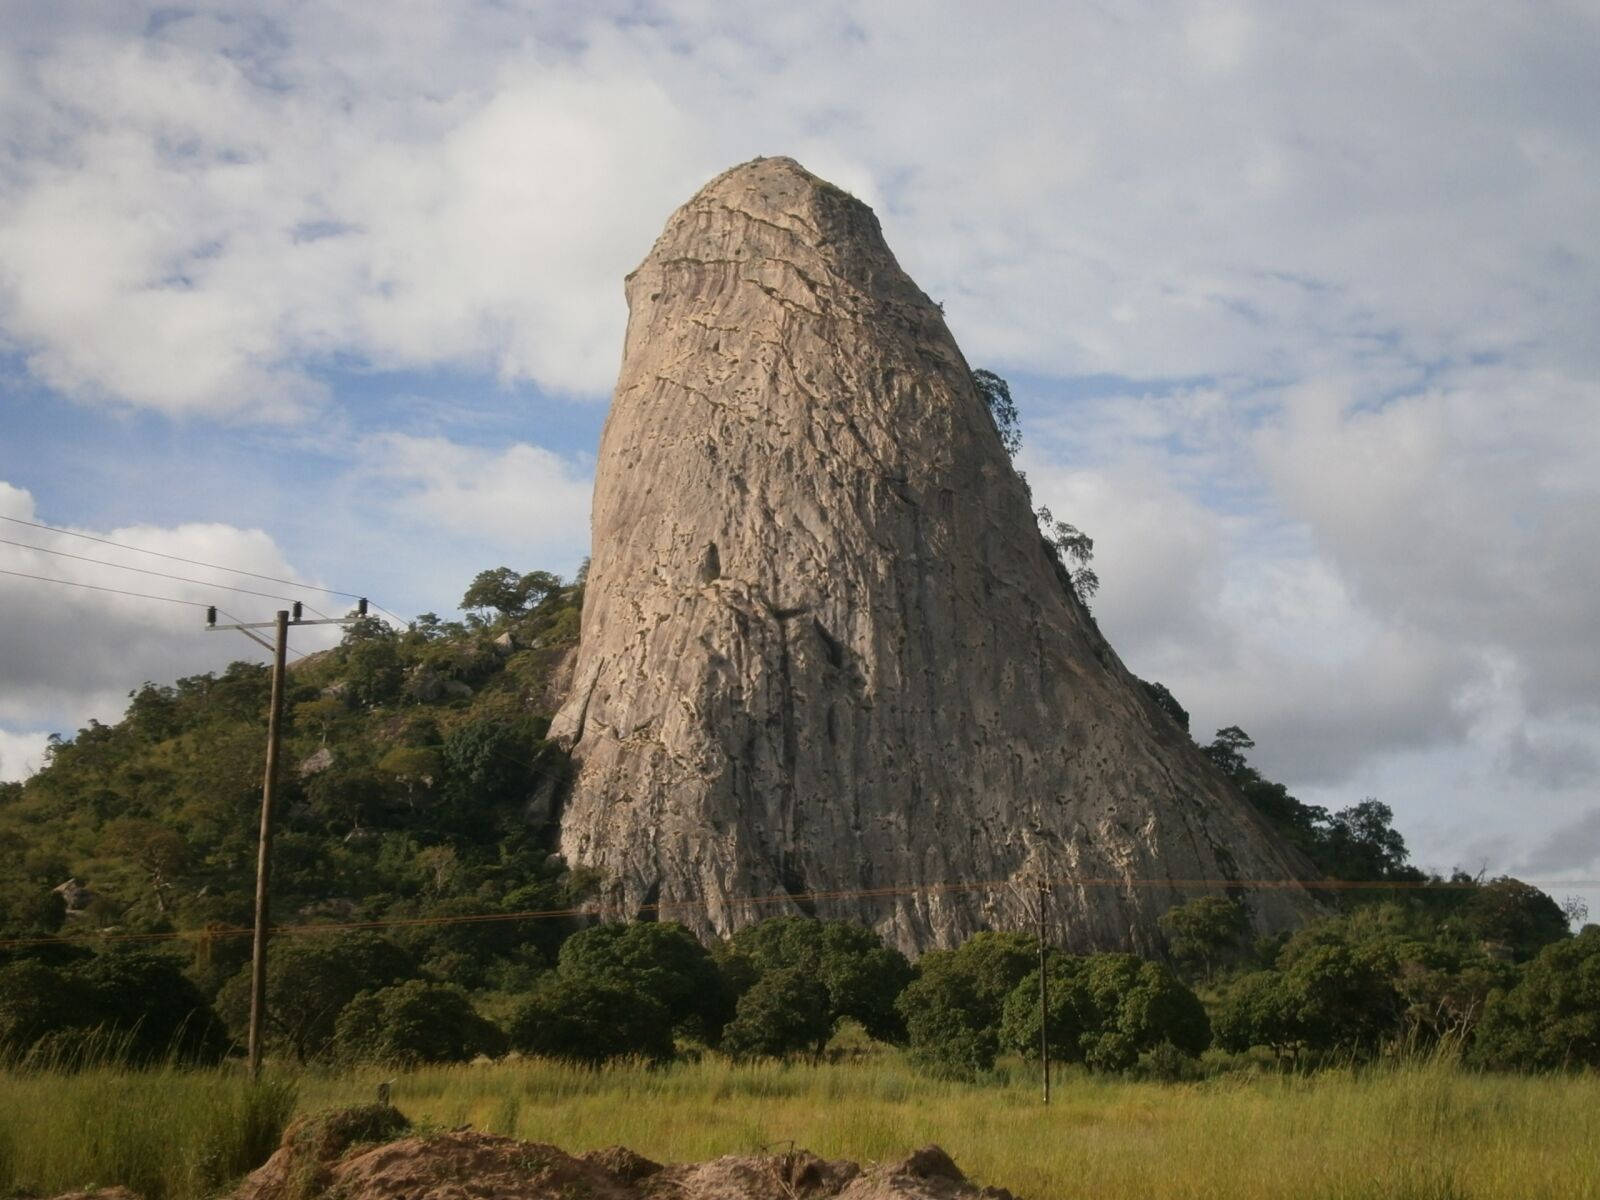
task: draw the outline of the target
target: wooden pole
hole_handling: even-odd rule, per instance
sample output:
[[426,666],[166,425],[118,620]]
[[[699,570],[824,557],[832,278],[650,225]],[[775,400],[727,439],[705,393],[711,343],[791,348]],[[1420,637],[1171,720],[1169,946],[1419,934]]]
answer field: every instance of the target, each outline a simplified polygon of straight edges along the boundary
[[1043,1104],[1049,1106],[1051,1089],[1048,1032],[1048,995],[1046,941],[1046,906],[1048,893],[1045,879],[1041,877],[1038,882],[1038,927],[1040,990],[1040,1044],[1043,1086]]
[[256,885],[251,974],[251,999],[247,1046],[249,1076],[253,1079],[260,1074],[263,1028],[266,1016],[266,978],[273,805],[277,786],[285,676],[285,666],[289,611],[279,611],[276,615],[276,636],[272,677],[266,762],[264,774]]

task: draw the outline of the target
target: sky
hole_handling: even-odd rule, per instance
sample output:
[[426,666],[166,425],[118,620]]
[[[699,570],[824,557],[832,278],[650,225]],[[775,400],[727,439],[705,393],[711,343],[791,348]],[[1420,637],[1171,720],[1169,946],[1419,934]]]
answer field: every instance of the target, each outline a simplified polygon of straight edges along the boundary
[[[47,735],[119,718],[130,690],[259,656],[238,634],[205,633],[198,603],[263,620],[290,594],[332,613],[358,592],[397,614],[452,613],[472,575],[492,565],[573,573],[586,553],[594,452],[622,351],[623,283],[675,208],[716,172],[760,154],[787,154],[873,205],[903,266],[939,302],[969,361],[1008,378],[1022,415],[1023,468],[1039,500],[1095,538],[1100,624],[1135,673],[1165,682],[1193,714],[1196,734],[1238,724],[1257,741],[1251,761],[1305,800],[1339,808],[1372,796],[1390,805],[1420,865],[1549,881],[1558,899],[1600,875],[1600,88],[1600,9],[1591,3],[1250,2],[745,4],[500,0],[152,4],[9,0],[0,34],[0,519],[0,569],[164,596],[157,601],[0,575],[0,778],[21,778],[40,765]],[[125,551],[38,524],[306,585],[302,589]],[[136,574],[62,553],[137,565],[182,579]],[[297,650],[328,645],[326,632],[301,630]]]

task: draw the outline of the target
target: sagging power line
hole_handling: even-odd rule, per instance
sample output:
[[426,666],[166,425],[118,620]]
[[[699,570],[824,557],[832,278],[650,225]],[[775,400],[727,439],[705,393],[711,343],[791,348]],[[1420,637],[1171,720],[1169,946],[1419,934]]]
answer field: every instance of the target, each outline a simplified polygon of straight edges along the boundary
[[295,598],[226,584],[167,573],[34,545],[0,537],[0,544],[106,567],[199,586],[237,592],[258,597],[289,602],[293,602]]
[[[363,598],[358,593],[311,584],[226,565],[155,550],[73,530],[0,514],[0,520],[42,530],[190,565],[199,566],[296,588],[359,600]],[[373,608],[403,626],[409,622],[374,602]],[[274,595],[274,599],[288,599]]]

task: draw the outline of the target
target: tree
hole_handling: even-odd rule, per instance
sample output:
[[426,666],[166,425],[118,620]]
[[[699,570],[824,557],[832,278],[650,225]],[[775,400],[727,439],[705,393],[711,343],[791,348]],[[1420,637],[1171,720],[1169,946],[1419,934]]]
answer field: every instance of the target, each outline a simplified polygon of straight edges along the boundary
[[1017,411],[1007,382],[995,373],[984,369],[977,369],[972,372],[972,381],[980,396],[984,401],[1002,445],[1009,457],[1014,459],[1022,444]]
[[37,961],[23,961],[0,968],[0,1061],[32,1053],[63,1057],[69,1065],[79,1053],[109,1058],[127,1065],[145,1065],[168,1061],[187,1064],[218,1062],[230,1044],[220,1021],[199,991],[173,961],[149,952],[98,954],[67,967],[53,967]]
[[1211,978],[1216,960],[1239,943],[1249,928],[1249,914],[1243,903],[1220,896],[1205,896],[1169,909],[1158,921],[1168,938],[1169,950],[1176,961],[1200,968],[1205,979]]
[[1212,1023],[1217,1042],[1224,1049],[1237,1053],[1258,1045],[1269,1047],[1280,1057],[1297,1054],[1302,1039],[1296,1013],[1282,985],[1282,978],[1276,971],[1256,972],[1239,977],[1229,986],[1218,1007]]
[[1160,682],[1138,679],[1141,687],[1157,706],[1167,713],[1184,732],[1188,734],[1190,727],[1190,715],[1167,687]]
[[83,981],[57,968],[35,960],[24,960],[0,966],[0,1064],[16,1061],[53,1039],[59,1046],[65,1033],[91,1029],[97,1022],[93,995]]
[[466,722],[452,731],[445,739],[442,756],[452,798],[458,803],[485,807],[524,799],[533,766],[530,760],[535,753],[519,730],[499,720],[484,718]]
[[360,993],[343,1008],[335,1025],[333,1047],[335,1054],[346,1061],[370,1061],[409,1067],[420,1063],[468,1061],[478,1055],[498,1053],[505,1039],[498,1029],[475,1012],[465,993],[458,987],[419,980],[410,980],[390,987]]
[[561,945],[557,967],[564,978],[613,982],[630,987],[662,1004],[674,1028],[715,1045],[732,1013],[733,1002],[721,973],[706,948],[683,926],[676,923],[639,922],[596,925],[574,934]]
[[479,572],[465,593],[459,606],[464,610],[492,610],[504,617],[519,615],[561,589],[561,578],[547,572],[537,571],[521,575],[506,566]]
[[750,980],[775,969],[796,968],[819,980],[827,990],[830,1025],[846,1017],[859,1021],[869,1036],[890,1042],[902,1039],[904,1027],[894,1003],[912,976],[911,966],[899,951],[887,946],[874,931],[848,921],[821,921],[793,916],[771,918],[740,930],[733,936],[731,950],[750,964]]
[[[1134,1065],[1141,1053],[1166,1043],[1189,1057],[1200,1053],[1210,1043],[1211,1029],[1199,1000],[1165,966],[1124,954],[1098,954],[1078,957],[1055,954],[1047,962],[1049,985],[1048,1033],[1052,1060],[1083,1062],[1097,1071],[1123,1071]],[[1039,1050],[1039,974],[1037,968],[1024,978],[1006,999],[1001,1031],[1002,1045],[1036,1062]]]
[[1097,573],[1088,565],[1094,554],[1093,539],[1073,525],[1056,519],[1048,507],[1041,506],[1036,514],[1045,542],[1051,549],[1073,592],[1086,605],[1098,590],[1099,584]]
[[734,1017],[723,1033],[723,1048],[735,1058],[784,1057],[801,1052],[818,1057],[832,1032],[827,989],[817,979],[796,967],[767,971],[739,998]]
[[408,808],[415,809],[418,796],[430,790],[443,773],[443,762],[439,753],[431,748],[408,746],[396,746],[385,754],[377,764],[377,770],[399,781]]
[[550,976],[514,1011],[508,1031],[513,1047],[522,1053],[592,1064],[618,1058],[635,1057],[658,1063],[672,1058],[674,1051],[670,1018],[664,1006],[630,986],[601,979],[564,977],[558,974]]
[[1420,874],[1405,867],[1409,854],[1402,835],[1393,828],[1393,811],[1389,806],[1369,797],[1356,805],[1340,810],[1333,815],[1323,836],[1319,865],[1335,878],[1373,881],[1391,879],[1409,879]]
[[1511,989],[1491,993],[1474,1041],[1473,1058],[1491,1067],[1533,1070],[1546,1070],[1600,1067],[1600,926],[1589,925],[1576,936],[1546,946],[1523,970],[1522,979]]
[[[1052,1061],[1081,1062],[1085,1015],[1081,992],[1083,958],[1051,951],[1046,960],[1048,1006],[1045,1024]],[[1001,1047],[1036,1063],[1041,1048],[1040,1027],[1041,1005],[1039,969],[1035,968],[1013,990],[1005,1001],[1000,1028]]]
[[405,679],[399,652],[399,635],[387,624],[375,618],[365,617],[354,621],[347,627],[338,652],[348,696],[359,705],[370,707],[386,704],[398,696]]
[[1249,769],[1243,751],[1253,748],[1256,743],[1237,725],[1217,730],[1213,741],[1202,749],[1202,753],[1226,774],[1239,782]]
[[902,991],[896,1006],[904,1021],[913,1059],[937,1072],[963,1078],[991,1069],[1000,1046],[999,1031],[1007,998],[1036,966],[1039,943],[1023,934],[980,932],[954,950],[931,951],[917,962],[917,977]]
[[230,1043],[224,1025],[194,983],[185,976],[176,960],[150,952],[101,953],[69,970],[87,989],[99,1026],[115,1034],[121,1057],[130,1064],[141,1065],[170,1061],[186,1063],[215,1063],[225,1055]]
[[1510,949],[1517,962],[1528,961],[1548,945],[1564,940],[1570,933],[1566,915],[1551,897],[1536,887],[1510,877],[1501,877],[1490,881],[1471,891],[1458,912],[1454,923],[1480,941],[1502,944]]
[[140,818],[123,818],[112,822],[106,827],[104,841],[109,852],[123,854],[146,873],[157,913],[168,913],[167,893],[172,886],[172,877],[182,872],[189,864],[191,857],[190,849],[184,838],[175,831],[154,821]]
[[[416,966],[410,955],[388,940],[368,932],[275,939],[268,957],[266,1041],[269,1047],[288,1051],[302,1064],[330,1054],[337,1020],[344,1007],[362,991],[380,989],[416,976]],[[250,970],[247,963],[218,993],[217,1007],[241,1041],[248,1024],[250,1001]]]

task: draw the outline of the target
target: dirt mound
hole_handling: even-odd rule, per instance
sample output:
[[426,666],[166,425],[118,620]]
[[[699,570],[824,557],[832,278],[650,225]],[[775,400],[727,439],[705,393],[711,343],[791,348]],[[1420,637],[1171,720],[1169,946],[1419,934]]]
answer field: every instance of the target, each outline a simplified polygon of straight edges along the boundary
[[573,1157],[555,1146],[462,1130],[389,1139],[409,1128],[405,1118],[391,1108],[371,1106],[303,1118],[287,1131],[280,1149],[233,1194],[232,1200],[569,1200],[804,1200],[1013,1200],[1005,1189],[976,1189],[938,1146],[925,1147],[898,1163],[863,1169],[854,1162],[825,1160],[804,1151],[780,1155],[728,1156],[702,1163],[660,1165],[619,1145]]

